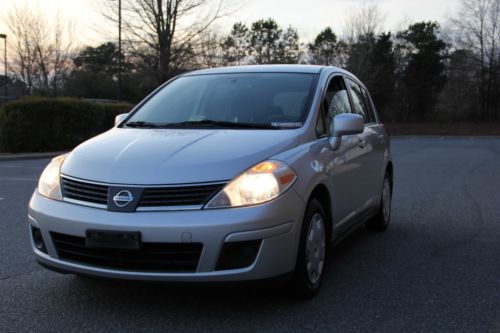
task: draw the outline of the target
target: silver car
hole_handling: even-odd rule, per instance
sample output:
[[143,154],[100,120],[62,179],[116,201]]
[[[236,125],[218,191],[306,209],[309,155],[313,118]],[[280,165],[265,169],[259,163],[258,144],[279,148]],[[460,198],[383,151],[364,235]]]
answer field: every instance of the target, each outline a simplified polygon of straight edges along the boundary
[[388,137],[365,86],[352,74],[335,67],[288,65],[271,65],[208,69],[180,75],[157,89],[128,114],[118,116],[114,128],[81,144],[70,153],[54,158],[44,171],[29,204],[29,224],[33,250],[39,264],[56,271],[113,278],[172,281],[230,281],[257,280],[289,275],[294,291],[307,298],[317,293],[332,242],[338,241],[361,223],[374,230],[386,230],[390,219],[393,171]]

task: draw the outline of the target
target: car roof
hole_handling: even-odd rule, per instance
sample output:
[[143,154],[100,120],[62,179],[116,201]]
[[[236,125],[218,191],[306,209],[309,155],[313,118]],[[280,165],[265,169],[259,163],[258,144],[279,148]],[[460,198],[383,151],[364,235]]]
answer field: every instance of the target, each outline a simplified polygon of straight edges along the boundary
[[249,65],[237,66],[223,67],[204,69],[187,72],[178,76],[178,77],[187,76],[218,74],[252,73],[292,73],[315,74],[319,74],[324,71],[328,75],[335,73],[342,74],[353,79],[366,88],[366,86],[353,74],[339,67],[331,66],[312,65],[300,64],[265,64],[261,65]]
[[[315,65],[246,65],[244,66],[239,66],[225,67],[205,69],[193,71],[183,75],[192,75],[215,74],[245,73],[295,73],[318,74],[324,69],[327,68],[333,69],[334,67],[321,66]],[[341,68],[337,70],[342,71]]]

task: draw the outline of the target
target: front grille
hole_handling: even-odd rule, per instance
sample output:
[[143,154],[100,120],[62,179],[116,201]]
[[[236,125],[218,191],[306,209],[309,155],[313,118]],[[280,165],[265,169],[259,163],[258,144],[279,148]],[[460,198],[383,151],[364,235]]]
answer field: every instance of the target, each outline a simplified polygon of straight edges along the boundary
[[[141,197],[136,208],[142,208],[184,206],[201,206],[205,204],[218,192],[223,188],[224,183],[218,183],[214,184],[194,185],[161,187],[145,187]],[[99,204],[107,207],[109,186],[81,181],[70,178],[62,177],[62,192],[64,198],[75,200],[92,204]],[[122,187],[126,190],[126,184]]]
[[90,248],[85,246],[85,238],[81,237],[51,232],[52,239],[60,259],[73,262],[104,268],[132,271],[173,273],[180,272],[196,272],[203,245],[199,243],[142,243],[142,248],[138,250],[99,248]]
[[99,185],[91,183],[78,181],[72,179],[66,178],[62,178],[62,191],[65,198],[97,204],[107,205],[108,187],[104,185]]
[[151,188],[146,188],[139,203],[139,207],[177,206],[190,205],[204,205],[214,194],[222,189],[223,184],[216,184],[214,185],[191,186],[179,187]]

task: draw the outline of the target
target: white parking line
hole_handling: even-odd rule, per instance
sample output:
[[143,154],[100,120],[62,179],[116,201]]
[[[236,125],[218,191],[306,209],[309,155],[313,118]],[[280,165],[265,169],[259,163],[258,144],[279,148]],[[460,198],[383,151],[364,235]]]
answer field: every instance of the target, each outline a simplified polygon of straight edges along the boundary
[[7,181],[11,180],[12,181],[37,181],[37,179],[35,178],[28,178],[12,177],[0,177],[0,181],[4,180]]
[[43,167],[26,166],[18,165],[4,164],[0,164],[0,168],[8,168],[25,169],[35,169],[33,170],[43,169]]

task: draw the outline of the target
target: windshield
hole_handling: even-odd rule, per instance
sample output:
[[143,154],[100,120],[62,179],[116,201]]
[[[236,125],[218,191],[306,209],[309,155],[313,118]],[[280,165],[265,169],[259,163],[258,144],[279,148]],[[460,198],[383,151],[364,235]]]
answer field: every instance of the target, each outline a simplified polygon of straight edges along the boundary
[[312,74],[282,73],[239,73],[230,74],[199,75],[180,77],[163,88],[149,100],[127,121],[126,125],[132,127],[154,127],[217,126],[243,128],[250,128],[254,125],[259,128],[287,128],[300,127],[306,116],[314,90],[316,76]]

